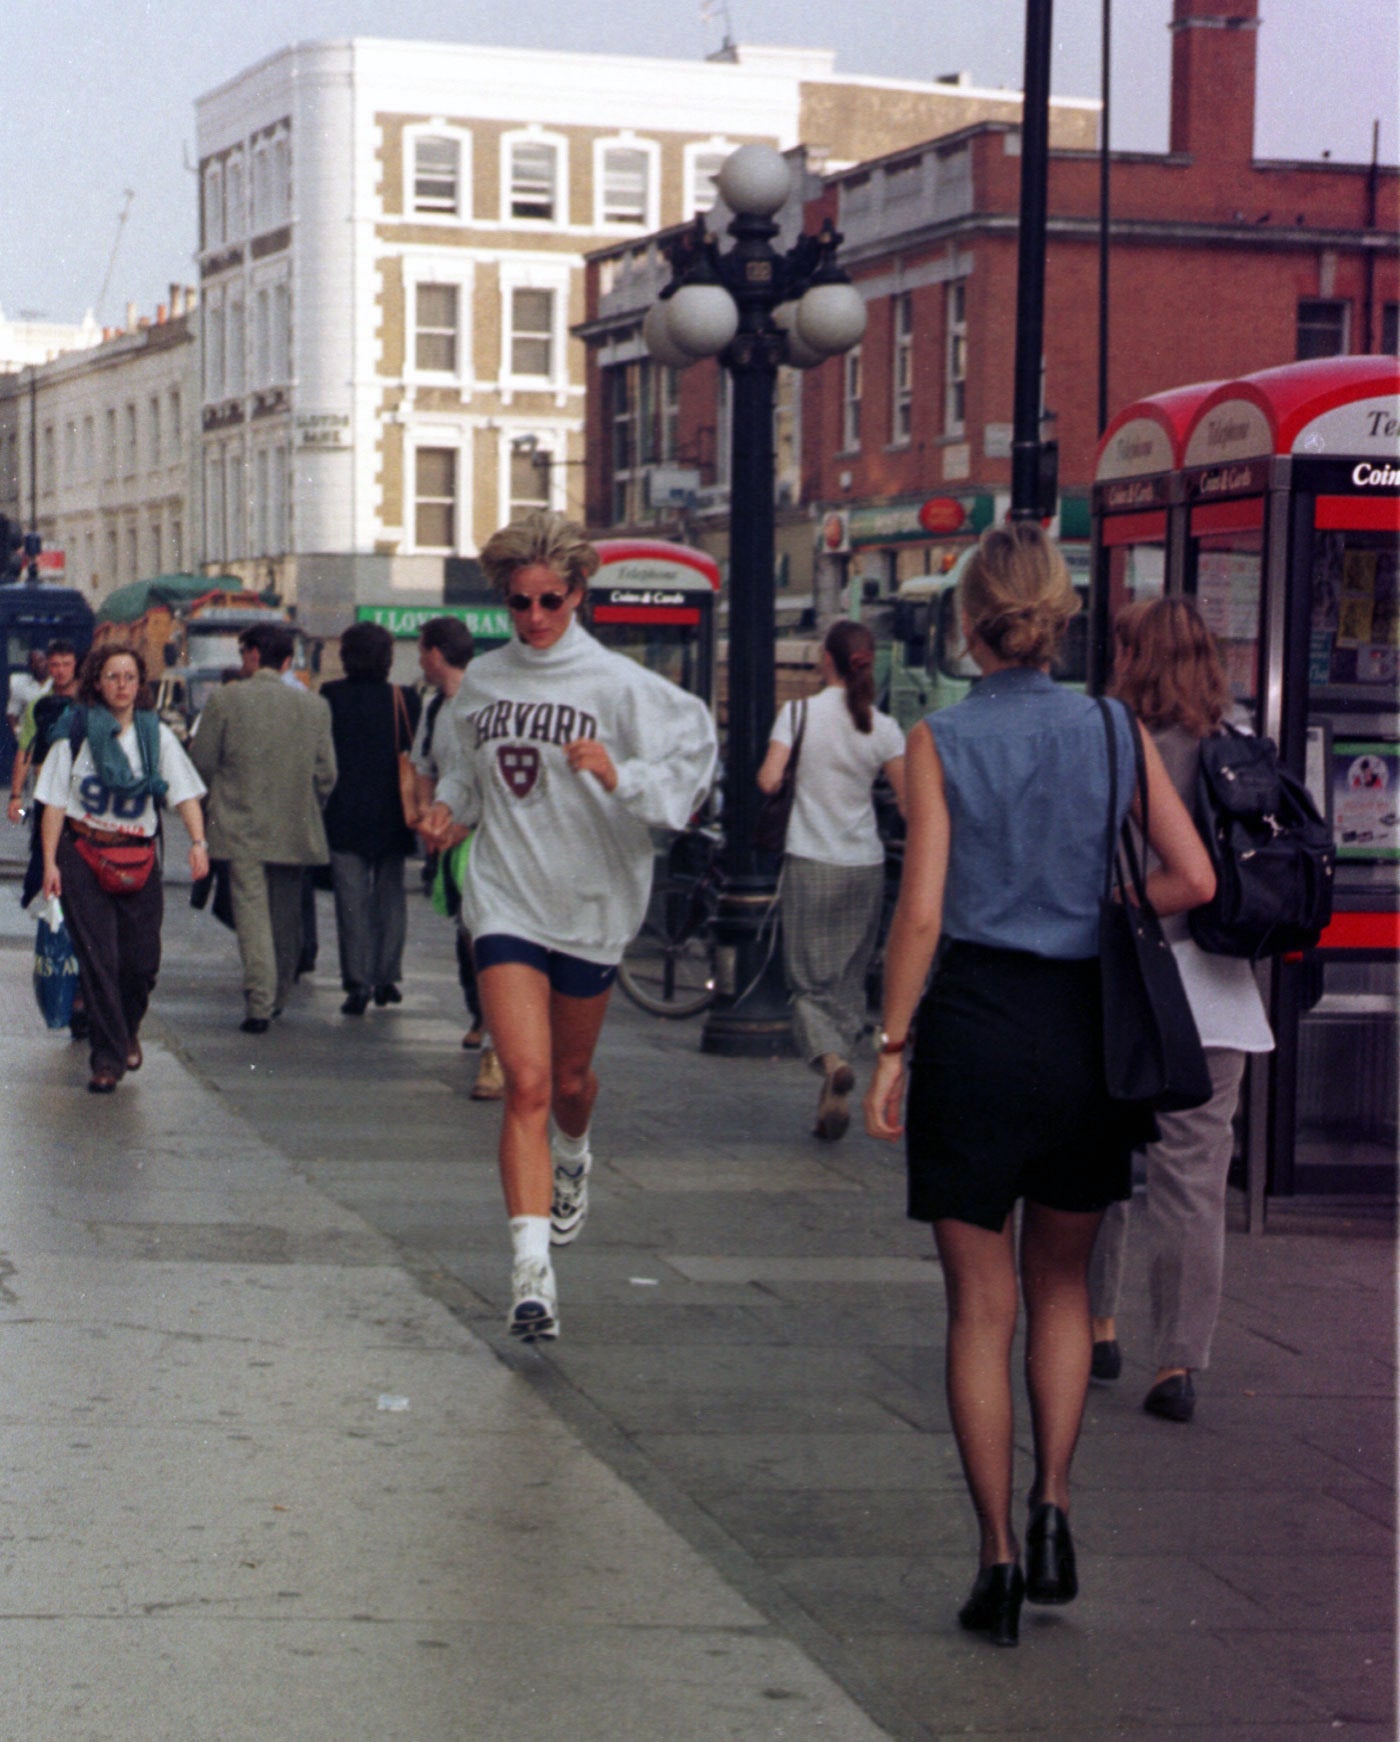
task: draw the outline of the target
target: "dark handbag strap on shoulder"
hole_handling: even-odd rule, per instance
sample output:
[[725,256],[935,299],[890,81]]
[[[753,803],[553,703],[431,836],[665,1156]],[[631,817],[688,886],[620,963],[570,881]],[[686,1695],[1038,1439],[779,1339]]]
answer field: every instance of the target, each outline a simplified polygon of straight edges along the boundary
[[[1109,794],[1106,846],[1104,900],[1109,899],[1115,875],[1121,890],[1125,887],[1123,867],[1125,861],[1137,904],[1144,908],[1148,907],[1144,876],[1128,814],[1124,815],[1120,830],[1116,823],[1118,812],[1118,754],[1109,702],[1100,696],[1096,701],[1104,724],[1108,748]],[[1135,717],[1124,703],[1134,752],[1135,791],[1139,800],[1142,838],[1147,841],[1149,825],[1148,791],[1140,728]]]
[[[409,728],[408,713],[402,687],[394,684],[393,692],[395,750],[400,753],[411,745],[412,733]],[[407,745],[402,741],[407,738]]]
[[788,766],[789,778],[795,777],[796,768],[802,746],[807,718],[808,700],[804,697],[794,705],[795,723],[793,741]]

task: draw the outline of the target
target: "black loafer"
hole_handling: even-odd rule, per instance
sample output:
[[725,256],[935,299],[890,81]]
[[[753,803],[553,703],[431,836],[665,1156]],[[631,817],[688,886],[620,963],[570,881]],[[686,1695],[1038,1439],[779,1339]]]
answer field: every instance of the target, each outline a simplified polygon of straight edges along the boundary
[[253,1035],[261,1035],[268,1031],[270,1024],[269,1019],[249,1016],[244,1019],[239,1026],[242,1033]]
[[342,1014],[358,1017],[364,1015],[369,1003],[369,996],[365,993],[356,991],[349,994],[343,1002],[340,1008]]
[[397,1005],[402,1003],[402,995],[398,987],[392,983],[375,988],[373,996],[376,1006],[383,1007],[390,1005]]
[[1193,1418],[1196,1398],[1190,1372],[1171,1376],[1153,1385],[1144,1399],[1143,1408],[1146,1413],[1167,1421],[1184,1424],[1189,1423]]
[[1121,1350],[1116,1339],[1094,1341],[1092,1348],[1090,1377],[1094,1382],[1107,1383],[1115,1381],[1120,1377],[1122,1365]]
[[1078,1592],[1075,1552],[1065,1511],[1052,1503],[1046,1502],[1033,1505],[1026,1535],[1026,1600],[1034,1604],[1059,1605],[1073,1601]]

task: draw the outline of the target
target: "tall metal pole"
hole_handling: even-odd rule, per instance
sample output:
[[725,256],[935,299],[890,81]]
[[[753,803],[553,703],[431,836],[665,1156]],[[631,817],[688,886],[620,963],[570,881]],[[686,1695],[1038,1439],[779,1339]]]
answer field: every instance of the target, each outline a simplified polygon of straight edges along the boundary
[[1043,345],[1045,256],[1047,217],[1048,124],[1052,29],[1052,0],[1027,0],[1022,128],[1022,152],[1013,420],[1011,517],[1014,521],[1040,518],[1039,488],[1041,372]]
[[1110,176],[1111,0],[1102,0],[1101,71],[1101,122],[1099,200],[1098,371],[1097,430],[1101,437],[1109,420],[1109,372],[1110,310],[1109,287],[1110,233]]
[[778,297],[772,241],[779,227],[766,218],[739,213],[732,222],[730,289],[739,310],[739,330],[721,359],[732,381],[727,759],[725,790],[725,882],[714,930],[722,970],[718,997],[705,1016],[701,1049],[731,1056],[766,1055],[791,1047],[791,1018],[780,963],[773,952],[775,878],[752,844],[760,800],[756,780],[775,713],[775,505],[774,410],[778,335],[770,315]]

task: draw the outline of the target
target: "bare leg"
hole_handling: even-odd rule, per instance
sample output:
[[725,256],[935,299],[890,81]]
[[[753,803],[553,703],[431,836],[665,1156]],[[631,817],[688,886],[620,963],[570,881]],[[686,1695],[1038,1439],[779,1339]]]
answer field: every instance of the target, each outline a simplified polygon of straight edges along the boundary
[[598,1091],[598,1080],[591,1063],[607,1008],[610,990],[593,998],[577,998],[551,991],[549,1013],[552,1047],[552,1111],[560,1130],[573,1139],[587,1132]]
[[934,1232],[944,1272],[949,1314],[945,1378],[951,1419],[981,1535],[980,1562],[984,1567],[1020,1559],[1011,1519],[1014,1420],[1010,1376],[1010,1353],[1019,1308],[1011,1216],[998,1234],[951,1218],[934,1222]]
[[1022,1220],[1021,1273],[1027,1311],[1026,1376],[1031,1406],[1036,1465],[1032,1502],[1050,1502],[1068,1512],[1070,1465],[1080,1429],[1089,1376],[1092,1343],[1088,1287],[1088,1267],[1102,1212],[1058,1212],[1027,1200]]
[[505,962],[484,969],[477,977],[485,1018],[505,1076],[506,1090],[499,1149],[500,1172],[508,1216],[549,1217],[553,1177],[548,1142],[551,1066],[550,991],[547,977],[537,969],[519,962]]

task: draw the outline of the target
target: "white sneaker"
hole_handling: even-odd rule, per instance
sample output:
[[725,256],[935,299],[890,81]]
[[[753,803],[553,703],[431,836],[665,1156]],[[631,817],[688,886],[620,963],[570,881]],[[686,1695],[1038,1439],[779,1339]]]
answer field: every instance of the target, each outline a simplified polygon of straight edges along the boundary
[[551,1245],[567,1245],[578,1237],[588,1213],[588,1175],[592,1161],[591,1154],[586,1153],[581,1162],[566,1163],[553,1151],[553,1194],[551,1210]]
[[508,1332],[524,1341],[557,1338],[559,1326],[555,1280],[550,1265],[537,1259],[521,1259],[514,1264],[512,1272],[512,1303],[507,1323]]
[[482,1049],[476,1079],[469,1093],[469,1098],[480,1100],[499,1100],[505,1097],[505,1080],[497,1054],[489,1043]]

